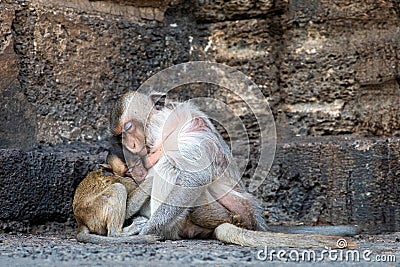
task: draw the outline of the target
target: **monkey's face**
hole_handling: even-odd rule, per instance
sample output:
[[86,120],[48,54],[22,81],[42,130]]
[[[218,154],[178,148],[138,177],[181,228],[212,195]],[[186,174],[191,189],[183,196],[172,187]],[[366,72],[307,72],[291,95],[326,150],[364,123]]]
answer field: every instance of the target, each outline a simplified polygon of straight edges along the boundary
[[133,119],[121,122],[122,126],[122,142],[123,146],[131,152],[140,156],[144,156],[148,153],[147,152],[145,148],[145,138],[144,127],[142,123],[136,120]]
[[127,174],[133,178],[134,178],[134,180],[138,182],[142,182],[145,178],[148,172],[146,168],[145,168],[141,158],[140,157],[138,160],[129,166],[133,166],[128,169]]

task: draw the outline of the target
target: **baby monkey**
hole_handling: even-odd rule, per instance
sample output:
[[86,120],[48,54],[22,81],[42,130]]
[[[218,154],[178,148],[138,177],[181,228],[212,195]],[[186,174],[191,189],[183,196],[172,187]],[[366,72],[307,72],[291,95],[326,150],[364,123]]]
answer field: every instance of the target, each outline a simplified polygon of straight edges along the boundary
[[[101,164],[101,167],[106,171],[125,177],[130,177],[136,182],[140,182],[146,177],[149,167],[152,167],[148,157],[142,157],[127,150],[124,151],[123,148],[122,143],[118,142],[114,142],[110,147],[106,159],[106,164]],[[128,158],[130,163],[130,167],[128,167],[128,164],[124,158]]]
[[[133,203],[143,206],[148,201],[152,183],[151,178],[142,183],[141,188],[129,177],[123,177],[116,174],[108,174],[104,171],[100,169],[99,170],[91,172],[83,179],[76,189],[73,201],[73,210],[78,226],[77,240],[81,242],[104,243],[104,244],[129,242],[140,243],[154,242],[159,239],[155,236],[130,236],[137,234],[143,225],[147,220],[145,216],[149,217],[149,214],[140,214],[140,210],[131,207],[127,207],[127,203]],[[144,215],[135,218],[130,226],[122,228],[126,219],[130,218],[134,214]]]

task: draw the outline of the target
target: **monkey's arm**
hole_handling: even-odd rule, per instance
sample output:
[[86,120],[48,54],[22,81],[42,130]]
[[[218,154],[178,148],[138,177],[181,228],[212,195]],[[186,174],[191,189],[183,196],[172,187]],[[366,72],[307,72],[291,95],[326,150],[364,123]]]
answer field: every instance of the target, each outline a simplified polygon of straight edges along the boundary
[[158,161],[159,159],[162,155],[162,148],[157,146],[154,150],[153,148],[148,155],[143,158],[144,167],[147,169],[149,169],[155,165]]
[[138,187],[128,194],[126,212],[126,218],[129,218],[136,214],[144,208],[146,203],[150,200],[151,193],[153,180],[153,177],[146,177],[146,178]]
[[[148,234],[155,234],[160,235],[168,239],[179,239],[179,223],[189,212],[191,207],[193,207],[195,202],[200,196],[202,192],[197,186],[204,185],[207,180],[209,181],[210,178],[207,179],[207,172],[201,172],[197,173],[185,172],[182,171],[178,176],[176,185],[172,187],[172,189],[165,198],[159,199],[159,197],[156,197],[161,203],[151,216],[149,220],[140,233],[141,235]],[[163,188],[159,183],[158,187]],[[157,182],[163,182],[157,179]]]

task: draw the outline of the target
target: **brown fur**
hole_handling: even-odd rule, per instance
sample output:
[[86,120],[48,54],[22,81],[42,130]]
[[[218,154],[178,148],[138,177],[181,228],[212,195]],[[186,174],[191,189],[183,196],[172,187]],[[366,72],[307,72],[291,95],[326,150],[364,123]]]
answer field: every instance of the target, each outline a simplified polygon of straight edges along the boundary
[[[77,240],[82,242],[103,243],[109,243],[132,242],[136,243],[149,242],[153,242],[159,238],[152,236],[141,237],[137,236],[129,236],[139,232],[134,224],[123,229],[122,227],[124,222],[127,217],[126,209],[127,201],[132,201],[132,198],[138,197],[141,201],[135,200],[139,206],[148,200],[143,189],[139,188],[131,178],[114,175],[108,176],[103,174],[102,170],[98,170],[89,173],[81,182],[76,189],[73,201],[73,210],[78,226]],[[147,182],[151,185],[151,179]],[[101,236],[107,235],[107,239]]]

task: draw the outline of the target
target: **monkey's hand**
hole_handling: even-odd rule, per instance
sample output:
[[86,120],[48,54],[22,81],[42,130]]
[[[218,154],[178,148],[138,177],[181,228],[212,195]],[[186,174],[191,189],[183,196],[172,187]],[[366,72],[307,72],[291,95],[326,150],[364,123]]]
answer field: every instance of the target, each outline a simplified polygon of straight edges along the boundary
[[147,223],[148,220],[149,219],[143,216],[139,216],[135,218],[134,217],[132,224],[122,229],[122,235],[127,236],[139,234],[139,233],[143,228],[146,223]]
[[150,152],[148,155],[143,158],[144,165],[146,169],[149,169],[155,165],[158,161],[162,155],[162,148],[157,146],[156,148],[151,151]]

